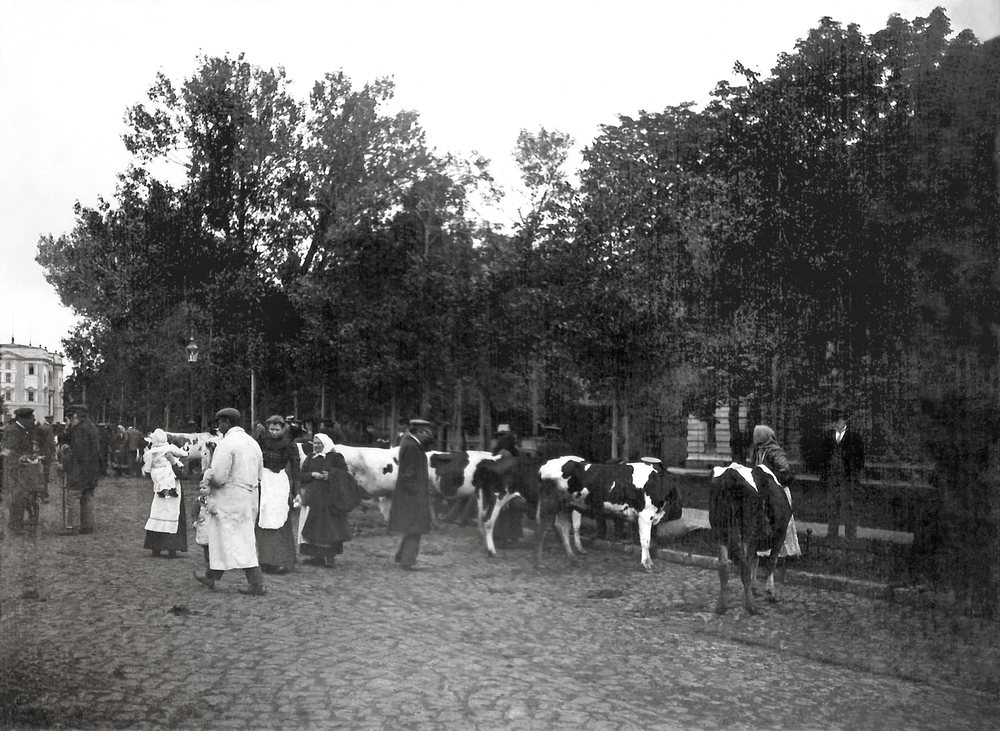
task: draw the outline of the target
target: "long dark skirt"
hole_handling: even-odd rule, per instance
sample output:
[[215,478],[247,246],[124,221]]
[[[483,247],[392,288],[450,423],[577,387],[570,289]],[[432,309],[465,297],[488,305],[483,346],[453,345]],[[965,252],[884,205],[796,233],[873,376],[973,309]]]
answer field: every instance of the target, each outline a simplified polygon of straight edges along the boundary
[[155,551],[174,551],[187,552],[187,524],[185,503],[183,495],[180,500],[178,527],[177,532],[172,534],[145,530],[145,536],[144,549]]
[[258,561],[261,566],[279,566],[290,569],[296,564],[296,544],[295,529],[298,524],[298,510],[290,510],[287,520],[279,529],[263,529],[256,525],[255,530],[258,553]]

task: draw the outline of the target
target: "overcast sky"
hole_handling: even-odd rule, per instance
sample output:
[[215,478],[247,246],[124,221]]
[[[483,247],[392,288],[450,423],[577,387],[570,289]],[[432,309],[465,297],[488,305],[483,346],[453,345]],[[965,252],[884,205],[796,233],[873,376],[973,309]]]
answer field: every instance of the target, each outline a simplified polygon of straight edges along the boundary
[[983,41],[1000,34],[1000,3],[995,0],[698,0],[689,3],[664,0],[569,1],[369,0],[354,2],[299,0],[0,0],[0,339],[58,350],[74,322],[34,261],[39,235],[71,232],[74,202],[94,207],[100,196],[113,200],[117,176],[130,161],[121,141],[125,108],[142,101],[158,70],[179,84],[195,71],[197,55],[246,54],[247,61],[261,67],[284,67],[300,100],[325,72],[342,69],[359,86],[380,76],[395,77],[397,105],[417,111],[432,147],[465,155],[476,149],[492,160],[494,175],[508,188],[518,183],[510,156],[520,129],[570,132],[581,147],[596,136],[600,124],[615,124],[618,116],[689,102],[704,103],[718,79],[729,79],[735,61],[767,75],[780,52],[788,52],[826,14],[845,25],[856,22],[866,34],[881,29],[892,12],[911,20],[943,4],[955,31],[968,27]]

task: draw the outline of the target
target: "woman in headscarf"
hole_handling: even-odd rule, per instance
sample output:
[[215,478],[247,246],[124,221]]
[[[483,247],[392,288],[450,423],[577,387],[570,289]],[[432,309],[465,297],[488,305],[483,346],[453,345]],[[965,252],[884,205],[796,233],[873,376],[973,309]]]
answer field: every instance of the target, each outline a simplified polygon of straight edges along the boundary
[[[343,456],[336,451],[332,440],[327,434],[317,433],[313,440],[313,452],[303,470],[301,501],[307,512],[302,522],[300,552],[305,556],[304,563],[331,567],[335,565],[335,557],[343,552],[343,544],[352,537],[347,515],[356,503],[349,498],[361,489],[347,471],[347,466]],[[345,506],[345,496],[348,500]]]
[[[793,506],[789,486],[794,480],[794,475],[791,470],[790,465],[783,450],[777,442],[775,433],[768,425],[758,425],[754,427],[753,436],[751,466],[764,465],[774,474],[784,491],[790,506]],[[798,542],[794,516],[789,519],[785,540],[778,557],[801,555],[801,551]]]
[[262,452],[264,469],[261,483],[259,512],[255,530],[259,564],[264,573],[287,573],[293,570],[296,560],[296,546],[295,529],[298,521],[292,510],[294,498],[299,494],[300,474],[300,453],[284,418],[279,415],[271,415],[266,422],[266,431],[257,439]]
[[144,452],[142,472],[152,478],[153,496],[149,517],[145,526],[145,540],[143,548],[151,551],[153,556],[159,556],[162,551],[167,551],[170,558],[175,558],[178,551],[187,552],[186,515],[181,484],[174,471],[174,467],[182,465],[180,458],[188,454],[182,449],[168,443],[166,433],[161,429],[155,429],[150,438],[150,447]]

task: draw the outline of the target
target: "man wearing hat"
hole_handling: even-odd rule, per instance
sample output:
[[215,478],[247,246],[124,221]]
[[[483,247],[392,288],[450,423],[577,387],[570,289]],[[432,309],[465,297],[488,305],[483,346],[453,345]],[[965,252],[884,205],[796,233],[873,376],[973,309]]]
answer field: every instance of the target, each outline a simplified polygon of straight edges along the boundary
[[210,467],[202,477],[207,480],[212,498],[212,505],[207,518],[209,569],[203,574],[195,572],[195,580],[212,589],[227,569],[244,569],[249,586],[238,589],[242,595],[261,596],[266,594],[263,573],[258,563],[255,533],[259,504],[259,487],[263,474],[263,458],[260,446],[240,425],[242,415],[234,408],[224,408],[216,413],[218,428],[223,437],[216,448]]
[[402,436],[399,449],[399,472],[393,493],[388,524],[388,531],[404,534],[395,558],[404,570],[418,571],[423,568],[416,565],[421,536],[431,530],[428,461],[425,452],[433,440],[433,432],[430,422],[414,418],[410,423],[409,431]]
[[543,435],[537,450],[539,458],[544,462],[560,456],[568,455],[572,453],[570,446],[562,439],[562,428],[552,424],[543,426]]
[[[508,505],[502,510],[497,518],[494,528],[494,538],[498,543],[505,544],[517,543],[523,536],[523,512],[518,510],[514,505]],[[520,455],[517,445],[517,437],[508,424],[502,423],[497,428],[497,441],[492,451],[492,455],[499,455],[503,458],[516,458]],[[514,479],[513,473],[507,472],[504,477],[507,482]],[[471,502],[475,503],[474,497]]]
[[33,494],[37,485],[33,485],[26,470],[27,464],[36,463],[40,457],[36,447],[37,433],[32,408],[22,407],[15,410],[14,419],[3,431],[2,453],[4,458],[4,485],[10,499],[8,526],[13,530],[22,529],[25,524],[25,513],[35,517],[37,506]]
[[90,418],[87,405],[78,404],[71,407],[72,417],[66,435],[66,439],[69,445],[65,459],[66,491],[79,491],[80,509],[80,534],[94,533],[95,527],[94,497],[101,469],[101,438],[97,427]]
[[849,413],[845,410],[834,412],[834,422],[823,435],[821,477],[827,490],[828,500],[828,538],[835,539],[839,538],[839,526],[843,523],[846,539],[856,539],[858,524],[856,501],[860,492],[860,483],[863,476],[865,461],[865,446],[863,440],[856,430],[848,428]]

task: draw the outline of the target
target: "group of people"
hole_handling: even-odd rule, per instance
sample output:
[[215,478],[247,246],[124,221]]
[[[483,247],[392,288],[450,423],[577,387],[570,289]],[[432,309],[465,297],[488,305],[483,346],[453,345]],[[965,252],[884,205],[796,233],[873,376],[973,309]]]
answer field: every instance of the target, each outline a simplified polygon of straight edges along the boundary
[[[196,542],[203,547],[207,569],[194,578],[212,589],[227,569],[244,569],[248,585],[241,593],[264,595],[264,572],[280,574],[292,571],[300,554],[308,564],[331,567],[351,536],[348,514],[367,495],[349,473],[329,434],[319,430],[311,439],[311,451],[302,468],[298,442],[305,432],[286,417],[272,415],[254,438],[243,430],[239,411],[227,407],[215,415],[221,437],[199,487]],[[50,424],[37,424],[32,408],[18,408],[2,433],[3,491],[9,505],[8,528],[17,531],[37,518],[37,500],[46,498],[50,466],[57,463],[65,473],[65,488],[79,503],[79,534],[95,530],[94,495],[100,471],[101,446],[98,430],[84,404],[70,407],[70,423],[56,444]],[[414,419],[398,434],[399,471],[387,527],[403,536],[394,560],[404,569],[417,571],[421,536],[432,529],[428,466],[425,454],[434,439],[431,423]],[[170,444],[163,429],[156,429],[148,439],[150,447],[143,452],[142,473],[151,477],[153,492],[144,545],[154,555],[174,556],[187,550],[187,514],[179,475],[185,451]],[[834,425],[824,437],[823,477],[829,498],[828,537],[837,538],[841,524],[848,539],[856,537],[858,522],[856,501],[864,466],[864,444],[858,432],[848,429],[848,414],[838,412]],[[795,477],[771,427],[759,424],[754,428],[751,465],[767,465],[782,485],[791,504],[790,486]],[[500,427],[494,453],[517,457],[517,438],[505,424]],[[782,555],[798,555],[799,549],[793,518]],[[545,439],[555,451],[565,453],[567,447],[555,432]],[[513,538],[520,533],[518,516],[510,516],[512,524],[501,531]]]
[[[272,415],[254,438],[242,428],[240,411],[227,407],[216,414],[217,428],[222,437],[215,446],[210,465],[202,474],[198,497],[199,513],[195,522],[195,541],[204,548],[205,569],[195,571],[194,579],[212,590],[227,570],[243,570],[248,584],[238,590],[244,595],[266,595],[265,573],[282,574],[292,571],[300,555],[304,563],[331,568],[352,536],[348,515],[368,495],[348,471],[344,457],[337,452],[332,438],[321,430],[314,435],[302,467],[296,431],[284,416]],[[423,567],[417,563],[421,536],[432,528],[428,465],[425,453],[434,439],[430,422],[414,419],[400,444],[399,469],[388,525],[389,530],[404,534],[395,558],[404,570],[419,571]],[[186,516],[178,467],[184,451],[169,444],[162,429],[154,431],[142,470],[152,478],[153,494],[144,547],[156,555],[187,550]]]
[[94,496],[100,473],[101,438],[85,404],[70,407],[70,424],[57,435],[50,416],[40,423],[35,420],[33,408],[20,406],[14,412],[12,421],[4,427],[1,453],[3,458],[1,497],[9,503],[7,527],[15,532],[38,522],[38,502],[48,502],[52,466],[56,465],[63,471],[68,499],[79,503],[79,525],[65,526],[84,535],[95,531]]
[[[840,526],[844,525],[844,537],[849,540],[856,538],[859,520],[858,507],[860,488],[865,462],[865,448],[863,439],[856,430],[848,428],[848,411],[837,411],[831,428],[823,432],[821,443],[821,461],[820,478],[825,488],[827,497],[827,539],[839,539]],[[784,489],[791,506],[792,502],[790,487],[795,478],[785,453],[778,443],[773,429],[766,425],[756,425],[753,432],[750,462],[752,466],[763,465],[770,469]],[[795,556],[800,554],[793,516],[790,522],[781,555]]]

